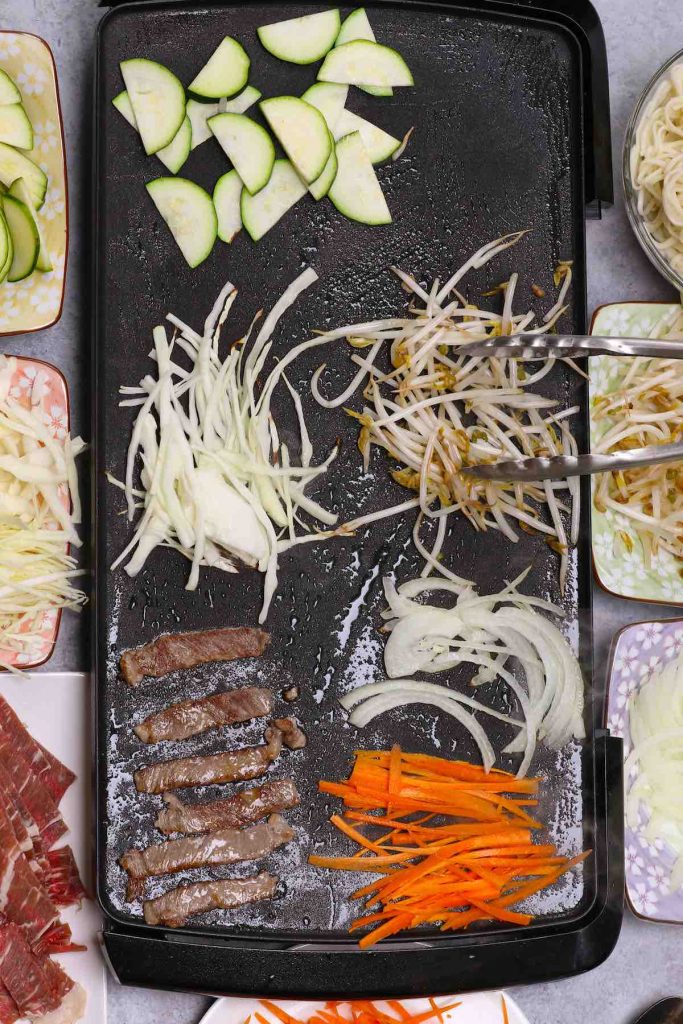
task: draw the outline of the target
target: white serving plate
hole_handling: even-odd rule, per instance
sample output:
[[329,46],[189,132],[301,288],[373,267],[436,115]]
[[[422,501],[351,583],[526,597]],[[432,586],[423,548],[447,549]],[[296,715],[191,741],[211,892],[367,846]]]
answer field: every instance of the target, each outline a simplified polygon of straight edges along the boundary
[[[444,997],[435,999],[437,1006],[446,1006],[458,1001],[458,1006],[443,1015],[444,1024],[503,1024],[502,997],[505,995],[509,1024],[529,1024],[528,1020],[508,994],[500,991],[492,991]],[[217,999],[199,1024],[244,1024],[256,1010],[270,1020],[275,1019],[260,1006],[258,998],[231,998]],[[326,1004],[318,1001],[272,1000],[276,1004],[299,1020],[305,1020]],[[429,1010],[430,1004],[426,998],[401,1000],[402,1004],[413,1014]]]
[[[60,808],[70,831],[57,845],[71,844],[86,891],[94,895],[94,881],[92,839],[94,834],[90,711],[91,707],[89,675],[83,673],[37,673],[21,678],[5,675],[0,678],[0,693],[10,704],[29,730],[32,736],[76,773],[76,779],[60,803]],[[69,975],[84,988],[88,996],[86,1012],[80,1024],[106,1024],[107,1016],[106,993],[106,969],[100,950],[101,913],[94,899],[87,899],[80,908],[71,906],[61,914],[71,927],[75,942],[87,945],[87,951],[62,954],[55,958]]]

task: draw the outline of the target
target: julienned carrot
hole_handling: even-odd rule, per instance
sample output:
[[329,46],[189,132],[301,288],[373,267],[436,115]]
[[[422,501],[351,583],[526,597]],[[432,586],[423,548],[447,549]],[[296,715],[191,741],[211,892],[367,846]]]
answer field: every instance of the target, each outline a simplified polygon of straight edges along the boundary
[[[491,920],[526,926],[532,919],[530,914],[509,908],[549,885],[585,858],[586,853],[570,860],[549,843],[533,843],[533,833],[543,827],[525,808],[536,806],[539,779],[518,779],[498,769],[487,774],[482,767],[426,755],[406,754],[397,745],[390,751],[356,751],[354,767],[347,782],[320,782],[320,791],[342,798],[347,813],[330,819],[343,835],[357,844],[358,849],[350,856],[312,856],[309,862],[320,868],[370,872],[379,877],[351,894],[353,900],[363,900],[369,913],[353,922],[350,930],[373,926],[359,942],[364,949],[387,937],[423,924],[438,924],[445,931],[466,927],[476,921]],[[343,1024],[388,1024],[376,1017],[372,1020],[355,1018]],[[322,1017],[316,1024],[342,1024]]]
[[[386,1003],[392,1013],[387,1012],[371,1001],[339,1002],[327,1002],[323,1010],[318,1010],[305,1020],[294,1017],[270,1000],[261,1000],[259,1005],[281,1024],[428,1024],[432,1021],[444,1024],[443,1014],[459,1007],[461,1002],[453,1002],[440,1008],[434,999],[429,999],[430,1007],[428,1011],[412,1014],[402,1003],[393,1000]],[[257,1012],[253,1015],[259,1024],[273,1024],[262,1014]],[[399,930],[392,921],[392,930]]]

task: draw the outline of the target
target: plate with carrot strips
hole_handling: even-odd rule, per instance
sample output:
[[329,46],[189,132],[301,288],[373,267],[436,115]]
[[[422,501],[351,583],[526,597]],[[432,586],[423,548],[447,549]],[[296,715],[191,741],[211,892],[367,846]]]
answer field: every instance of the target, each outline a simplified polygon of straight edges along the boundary
[[273,1001],[244,998],[225,998],[216,1001],[202,1020],[201,1024],[528,1024],[527,1018],[507,993],[493,991],[426,999],[338,1002],[288,1001]]

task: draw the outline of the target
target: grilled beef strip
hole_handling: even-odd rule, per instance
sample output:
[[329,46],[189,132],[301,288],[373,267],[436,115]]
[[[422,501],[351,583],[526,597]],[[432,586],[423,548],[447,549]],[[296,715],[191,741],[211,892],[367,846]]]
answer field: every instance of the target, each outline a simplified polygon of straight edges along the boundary
[[120,672],[127,684],[136,687],[146,676],[161,677],[177,670],[190,668],[205,663],[226,661],[261,656],[270,639],[269,634],[261,629],[248,627],[216,629],[186,633],[162,635],[150,643],[124,652],[120,660]]
[[188,757],[157,763],[142,768],[133,773],[137,791],[158,794],[175,789],[248,780],[263,775],[269,766],[280,754],[283,743],[288,746],[298,742],[300,731],[293,719],[280,719],[265,731],[265,744],[231,751],[223,751],[213,755]]
[[232,796],[203,803],[184,803],[171,793],[165,795],[166,806],[160,813],[155,822],[156,828],[166,835],[177,834],[191,835],[212,832],[227,828],[235,828],[253,823],[273,813],[293,808],[299,804],[300,798],[294,782],[288,779],[267,782],[261,786],[242,791]]
[[159,897],[144,901],[144,914],[145,922],[150,925],[163,925],[169,927],[179,927],[186,923],[188,918],[215,909],[230,909],[272,898],[278,883],[278,878],[262,871],[257,875],[249,878],[208,881],[177,887]]
[[245,687],[233,691],[219,692],[205,698],[184,700],[151,715],[133,729],[144,743],[152,744],[165,740],[182,740],[214,728],[230,725],[269,715],[272,711],[273,695],[267,688]]
[[280,814],[273,814],[266,821],[241,829],[227,829],[199,836],[187,836],[153,845],[144,849],[131,849],[122,856],[119,862],[131,879],[138,880],[189,869],[262,859],[294,838],[294,832]]

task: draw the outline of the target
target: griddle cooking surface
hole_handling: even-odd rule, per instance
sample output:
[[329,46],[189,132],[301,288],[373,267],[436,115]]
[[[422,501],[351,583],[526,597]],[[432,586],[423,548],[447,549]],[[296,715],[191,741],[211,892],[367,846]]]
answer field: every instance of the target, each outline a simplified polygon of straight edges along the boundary
[[[335,698],[362,681],[382,676],[380,621],[382,575],[408,579],[422,568],[410,541],[413,518],[385,521],[348,540],[297,549],[281,558],[279,590],[266,625],[273,637],[267,655],[253,662],[203,667],[129,690],[116,675],[120,651],[168,631],[257,623],[263,579],[251,570],[232,577],[204,569],[196,593],[184,590],[188,564],[171,550],[156,550],[137,579],[107,569],[130,537],[122,494],[103,480],[105,468],[122,477],[132,414],[118,408],[118,387],[136,382],[154,366],[148,358],[152,329],[170,311],[199,328],[227,278],[240,292],[223,336],[225,343],[240,336],[258,307],[268,310],[305,265],[314,267],[321,278],[287,313],[275,335],[274,353],[283,353],[317,329],[396,313],[406,307],[406,296],[387,267],[395,263],[421,280],[444,279],[484,242],[519,228],[532,229],[520,244],[466,281],[471,297],[520,271],[517,306],[545,310],[553,303],[552,271],[559,259],[574,258],[576,286],[563,330],[582,329],[585,322],[580,61],[572,40],[555,27],[421,5],[368,7],[377,37],[405,55],[417,85],[383,100],[350,89],[349,107],[399,137],[415,125],[405,156],[378,169],[395,223],[382,229],[345,221],[327,201],[303,200],[256,246],[242,233],[230,247],[218,242],[207,262],[190,271],[144,190],[145,182],[166,172],[154,158],[145,158],[136,136],[109,101],[122,87],[117,63],[135,55],[160,60],[188,82],[225,34],[235,34],[252,56],[251,82],[266,95],[299,94],[315,80],[316,69],[283,64],[263,51],[254,32],[258,25],[308,12],[309,7],[276,4],[196,9],[147,5],[110,14],[102,34],[100,51],[97,388],[98,668],[100,751],[100,893],[108,913],[123,923],[140,923],[140,909],[124,903],[124,876],[115,861],[127,847],[161,840],[152,825],[162,798],[135,793],[131,772],[151,760],[261,742],[261,725],[221,730],[186,742],[144,748],[131,731],[135,722],[172,701],[251,681],[271,686],[276,693],[296,682],[302,698],[291,708],[309,732],[308,748],[281,756],[270,777],[294,776],[302,795],[302,806],[286,815],[298,830],[298,840],[262,865],[282,875],[282,896],[268,905],[200,918],[194,930],[287,934],[310,940],[344,936],[352,910],[345,896],[357,885],[353,877],[311,869],[305,862],[310,851],[349,849],[328,823],[331,804],[316,792],[317,779],[345,777],[354,747],[400,744],[407,748],[478,760],[477,750],[460,727],[428,709],[391,712],[361,733],[348,726]],[[313,353],[294,364],[290,378],[302,394],[317,461],[341,438],[341,454],[314,496],[345,519],[406,499],[407,494],[390,480],[385,455],[375,450],[369,475],[362,474],[354,424],[339,410],[323,411],[311,399],[307,385],[322,357]],[[533,562],[526,590],[558,600],[556,554],[523,533],[515,546],[493,532],[478,536],[464,520],[453,518],[447,545],[448,564],[490,593]],[[558,756],[540,747],[534,768],[547,776],[542,814],[565,849],[591,844],[591,741],[586,756],[569,747]],[[539,913],[565,919],[582,911],[594,890],[589,867],[581,881],[570,877],[536,901]],[[590,580],[589,532],[585,526],[564,603],[573,637]],[[210,189],[228,164],[213,140],[194,150],[181,173]],[[326,349],[325,389],[335,394],[351,376],[347,348]],[[544,391],[586,405],[583,381],[557,368]],[[286,442],[296,448],[296,423],[288,403],[275,410]],[[203,874],[188,872],[150,884],[151,895]],[[250,866],[212,870],[213,877],[252,873]],[[498,748],[504,735],[490,718],[485,725]],[[452,686],[468,681],[471,669],[449,675]],[[545,301],[532,297],[532,282],[546,289]],[[576,439],[586,445],[584,423],[576,421]],[[497,706],[509,706],[502,688]]]

